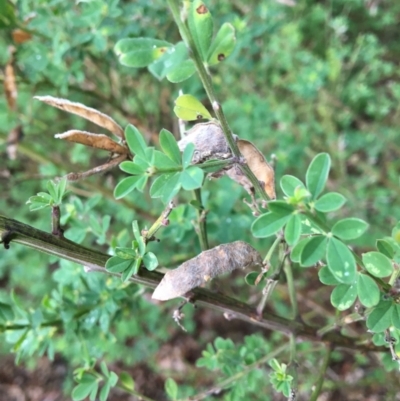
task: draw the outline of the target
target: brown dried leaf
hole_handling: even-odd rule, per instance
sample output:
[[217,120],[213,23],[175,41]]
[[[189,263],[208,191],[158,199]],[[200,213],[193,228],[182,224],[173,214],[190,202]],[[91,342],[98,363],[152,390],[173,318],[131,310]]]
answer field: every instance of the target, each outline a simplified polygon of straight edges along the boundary
[[246,140],[239,139],[237,142],[240,151],[246,160],[247,164],[257,179],[261,182],[264,189],[268,196],[272,199],[276,199],[275,186],[274,169],[268,164],[263,155],[252,143]]
[[24,43],[32,38],[32,35],[29,33],[21,29],[14,29],[12,32],[12,37],[13,41],[17,44],[21,44]]
[[104,134],[96,134],[84,131],[76,130],[71,130],[54,136],[56,138],[63,139],[72,142],[78,143],[99,149],[103,149],[109,151],[113,153],[124,154],[128,154],[129,152],[127,148],[117,143]]
[[8,136],[7,139],[7,149],[6,147],[7,154],[10,160],[15,160],[17,156],[17,150],[18,144],[23,136],[22,126],[18,125],[10,131]]
[[95,109],[86,106],[80,103],[72,102],[68,100],[54,97],[50,96],[35,96],[34,98],[38,100],[46,103],[52,106],[66,111],[80,116],[108,130],[112,133],[121,138],[124,138],[124,132],[121,126],[114,121],[110,116],[106,115]]
[[152,298],[163,301],[182,296],[187,293],[192,289],[202,285],[220,274],[227,273],[239,268],[244,269],[251,266],[261,266],[263,263],[261,256],[255,249],[248,244],[242,241],[237,241],[229,244],[223,244],[201,253],[197,256],[185,262],[176,269],[167,272],[153,293]]
[[16,107],[17,92],[17,88],[15,78],[14,68],[12,64],[12,59],[10,59],[6,65],[5,67],[4,78],[4,90],[6,97],[7,103],[10,110],[14,111]]

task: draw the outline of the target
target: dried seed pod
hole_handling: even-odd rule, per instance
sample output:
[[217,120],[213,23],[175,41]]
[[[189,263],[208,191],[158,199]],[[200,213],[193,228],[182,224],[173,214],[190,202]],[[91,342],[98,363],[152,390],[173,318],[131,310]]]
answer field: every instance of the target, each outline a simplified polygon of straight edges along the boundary
[[51,96],[35,96],[34,98],[55,107],[80,116],[108,130],[112,133],[121,138],[124,138],[124,132],[121,126],[114,121],[110,116],[106,115],[95,109],[86,106],[80,103],[72,102],[68,100],[60,98],[56,98]]
[[[237,142],[238,147],[245,159],[247,164],[257,179],[261,182],[264,189],[268,196],[272,199],[276,198],[275,190],[274,169],[268,164],[263,155],[252,143],[246,140],[239,139]],[[253,187],[250,181],[238,166],[233,166],[232,168],[226,171],[226,174],[245,188],[248,193],[253,194]]]
[[[186,136],[179,141],[178,146],[182,152],[189,142],[195,144],[195,151],[192,161],[193,164],[199,163],[211,158],[224,158],[231,157],[232,153],[229,147],[220,125],[213,121],[211,122],[195,124],[188,132]],[[248,166],[255,176],[260,182],[268,196],[272,199],[276,198],[275,190],[274,171],[272,167],[268,164],[265,158],[255,145],[248,141],[240,139],[234,134],[234,138],[240,151],[244,157]],[[250,181],[242,171],[239,165],[235,165],[225,172],[229,177],[239,183],[252,197],[254,193],[254,188]]]
[[261,266],[263,263],[261,256],[254,248],[245,242],[240,241],[221,245],[201,253],[197,256],[185,262],[176,269],[167,272],[153,293],[152,298],[163,301],[182,296],[192,289],[202,285],[211,279],[221,274],[230,272],[239,268],[244,269],[251,266]]
[[214,122],[209,122],[205,123],[201,123],[194,125],[178,143],[179,148],[182,152],[189,142],[195,144],[195,152],[192,161],[193,164],[215,157],[217,155],[226,155],[227,158],[231,155],[231,151],[226,140],[220,125]]
[[4,74],[4,90],[6,97],[6,99],[9,109],[13,111],[16,109],[17,93],[17,87],[15,77],[15,72],[13,64],[12,51],[10,49],[11,56],[5,67]]
[[107,136],[103,134],[96,134],[84,131],[76,130],[71,130],[54,136],[56,138],[63,139],[68,141],[82,144],[88,146],[100,149],[107,150],[113,153],[128,154],[129,152],[127,148],[117,143]]

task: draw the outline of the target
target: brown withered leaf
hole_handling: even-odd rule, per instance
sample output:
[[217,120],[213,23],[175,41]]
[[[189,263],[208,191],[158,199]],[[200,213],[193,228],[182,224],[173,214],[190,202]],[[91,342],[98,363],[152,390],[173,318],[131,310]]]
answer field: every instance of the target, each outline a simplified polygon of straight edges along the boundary
[[108,130],[112,133],[121,138],[124,138],[124,132],[121,126],[113,120],[110,116],[106,115],[95,109],[86,106],[80,103],[72,102],[68,100],[60,98],[56,98],[51,96],[35,96],[34,98],[47,104],[52,106],[66,111],[80,116]]
[[264,189],[268,196],[272,199],[276,199],[275,186],[275,181],[274,172],[273,168],[269,165],[262,153],[256,148],[254,144],[246,140],[239,139],[237,142],[238,147],[240,151],[246,160],[247,164],[257,179],[261,182]]
[[7,154],[10,160],[15,160],[17,156],[17,148],[19,143],[23,136],[22,126],[18,125],[11,130],[7,138],[7,149],[6,147]]
[[128,154],[129,152],[127,148],[117,143],[104,134],[96,134],[84,131],[76,130],[70,130],[60,134],[56,134],[55,138],[63,139],[68,141],[82,144],[88,146],[109,151],[113,153],[124,154]]
[[262,266],[263,262],[259,253],[251,246],[245,242],[239,241],[221,245],[201,253],[197,256],[185,262],[177,268],[167,272],[153,293],[151,298],[164,301],[184,295],[193,289],[204,284],[213,278],[219,275],[230,272],[236,269],[244,269],[251,266]]
[[4,76],[4,90],[6,97],[7,104],[10,110],[14,111],[16,107],[17,93],[17,88],[15,79],[15,75],[14,68],[12,62],[12,57],[8,62],[5,67]]
[[24,43],[32,38],[32,35],[29,33],[23,30],[18,28],[19,29],[14,29],[11,34],[12,34],[12,38],[15,44],[20,44]]

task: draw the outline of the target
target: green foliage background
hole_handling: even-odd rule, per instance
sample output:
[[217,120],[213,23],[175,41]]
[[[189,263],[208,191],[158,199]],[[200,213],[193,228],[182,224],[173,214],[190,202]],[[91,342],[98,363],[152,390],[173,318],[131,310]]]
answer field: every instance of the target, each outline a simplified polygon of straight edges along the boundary
[[[400,3],[381,1],[375,10],[373,3],[360,0],[339,0],[323,2],[299,0],[293,8],[276,1],[208,1],[216,26],[229,21],[236,29],[237,45],[228,59],[212,70],[215,88],[233,132],[254,142],[269,160],[275,155],[277,179],[287,173],[302,178],[313,156],[320,152],[330,153],[332,168],[327,187],[344,195],[348,201],[332,218],[359,217],[371,224],[368,233],[355,242],[360,252],[370,250],[376,239],[388,235],[399,218],[400,126],[400,93],[398,24]],[[54,139],[53,135],[73,128],[102,133],[99,128],[79,118],[49,107],[32,99],[37,95],[52,95],[83,103],[112,116],[123,126],[132,122],[144,133],[149,143],[155,144],[161,127],[177,133],[177,122],[172,110],[179,91],[194,95],[211,109],[196,75],[179,85],[157,80],[147,69],[133,69],[120,65],[113,51],[114,44],[121,38],[145,36],[175,42],[181,39],[164,2],[101,0],[80,2],[21,0],[13,3],[17,20],[3,23],[0,39],[0,65],[5,65],[9,57],[8,47],[13,44],[12,31],[19,25],[27,26],[34,33],[31,39],[15,46],[14,63],[18,90],[17,111],[10,112],[4,95],[0,99],[1,213],[49,231],[50,222],[47,210],[31,213],[25,203],[29,197],[44,189],[48,179],[68,173],[82,171],[107,161],[108,154]],[[12,246],[12,252],[1,252],[0,267],[1,282],[0,301],[9,302],[11,292],[40,331],[18,344],[22,331],[3,334],[2,352],[8,352],[13,345],[20,358],[26,359],[37,353],[61,353],[73,367],[91,364],[91,359],[121,362],[126,366],[146,361],[152,370],[169,377],[157,364],[156,354],[162,344],[181,334],[167,316],[168,306],[156,306],[149,301],[148,292],[135,285],[121,284],[120,280],[100,275],[83,273],[81,266],[33,252],[19,246]],[[124,174],[116,169],[105,174],[72,184],[62,211],[66,238],[108,252],[114,245],[127,246],[131,240],[130,221],[137,219],[141,227],[150,226],[164,208],[160,201],[150,201],[147,191],[134,193],[120,201],[113,199],[113,189]],[[257,249],[267,249],[266,240],[255,240],[249,232],[253,217],[241,200],[246,195],[240,187],[225,177],[215,182],[207,182],[203,191],[208,217],[209,238],[212,246],[240,239],[251,242]],[[191,221],[195,219],[195,210],[185,202],[190,198],[183,192],[180,205],[171,213],[171,224],[160,232],[160,242],[150,245],[163,267],[173,267],[201,251]],[[202,348],[219,334],[229,337],[229,328],[222,334],[194,319],[191,307],[185,309],[185,326]],[[311,288],[316,273],[304,270],[298,284],[300,293],[318,303],[326,302],[326,295]],[[7,159],[7,134],[20,123],[25,135],[19,144],[17,160]],[[67,328],[64,337],[51,328],[39,328],[46,315],[60,317]],[[278,289],[274,297],[274,311],[284,315],[288,313],[287,296]],[[271,348],[281,337],[273,332],[268,343],[259,336],[244,341],[260,342],[248,349]],[[249,383],[250,399],[256,399],[263,377],[254,373]],[[196,381],[193,369],[192,377],[180,387],[180,397],[195,393]],[[246,299],[242,276],[229,283],[238,296]],[[304,391],[310,390],[312,371],[311,367],[303,376]],[[244,396],[239,387],[225,400],[237,400]],[[311,366],[315,362],[304,343],[303,347]],[[216,348],[231,349],[231,343],[217,343]],[[88,311],[78,323],[73,314]],[[388,381],[387,398],[396,389]],[[374,371],[377,383],[387,380]],[[240,359],[238,346],[231,356]],[[352,366],[366,364],[361,357]],[[33,18],[27,23],[23,22],[33,13]]]

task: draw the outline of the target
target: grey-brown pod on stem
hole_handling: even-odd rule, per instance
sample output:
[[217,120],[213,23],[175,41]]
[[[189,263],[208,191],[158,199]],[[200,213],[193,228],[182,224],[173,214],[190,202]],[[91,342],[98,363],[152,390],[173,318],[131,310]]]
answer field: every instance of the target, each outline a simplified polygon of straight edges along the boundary
[[177,268],[167,272],[153,293],[152,298],[164,301],[185,295],[191,290],[204,284],[211,279],[222,274],[231,272],[236,269],[244,269],[248,267],[253,267],[262,266],[263,261],[259,253],[251,246],[245,242],[241,241],[237,241],[232,243],[222,244],[216,247],[201,253],[197,256],[185,262]]
[[[218,159],[231,157],[232,153],[226,140],[221,127],[218,123],[212,121],[205,123],[201,123],[194,125],[178,143],[179,148],[183,152],[188,143],[193,143],[195,146],[195,151],[192,160],[192,164],[200,163],[210,159],[216,158]],[[241,153],[250,169],[258,180],[269,198],[276,199],[275,189],[274,170],[268,163],[260,150],[252,143],[246,140],[242,140],[238,136],[234,135],[235,140]],[[246,191],[251,195],[254,189],[252,183],[243,172],[239,164],[235,164],[227,170],[220,172],[219,176],[225,174],[245,188]],[[213,176],[218,177],[215,173]]]
[[195,152],[193,156],[192,163],[195,164],[214,157],[216,155],[226,154],[227,156],[231,155],[231,151],[226,140],[220,125],[212,121],[210,122],[195,124],[178,143],[179,148],[183,152],[188,143],[193,143],[195,146]]

